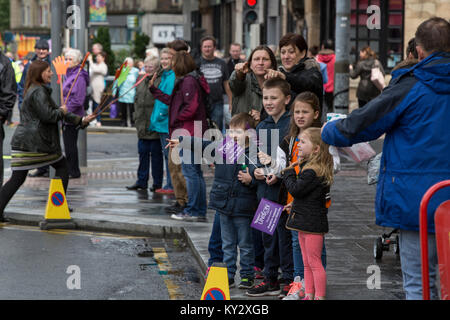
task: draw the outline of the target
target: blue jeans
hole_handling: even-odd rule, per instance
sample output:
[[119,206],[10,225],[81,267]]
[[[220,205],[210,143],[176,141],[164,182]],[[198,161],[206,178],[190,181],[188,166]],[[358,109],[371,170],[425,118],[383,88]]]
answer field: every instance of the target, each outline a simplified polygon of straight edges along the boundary
[[166,185],[162,188],[167,189],[173,189],[169,168],[168,161],[169,152],[169,148],[165,148],[166,144],[167,146],[167,141],[165,140],[169,137],[169,133],[159,133],[162,150],[164,156],[166,176]]
[[206,205],[206,186],[200,164],[188,164],[182,163],[182,172],[185,178],[188,197],[188,201],[184,210],[184,213],[193,216],[201,217],[205,217],[207,208]]
[[208,245],[208,251],[210,255],[210,257],[208,261],[208,267],[210,267],[213,263],[218,262],[223,262],[222,240],[221,235],[220,218],[220,214],[216,211],[214,218],[213,225]]
[[237,270],[237,250],[239,246],[240,268],[240,277],[254,279],[254,255],[253,246],[252,231],[250,226],[252,221],[251,217],[236,217],[220,214],[220,220],[222,241],[223,259],[224,262],[227,266],[228,278],[233,280]]
[[[294,267],[294,278],[299,275],[303,280],[304,278],[304,267],[302,255],[299,243],[298,235],[298,231],[291,230],[292,236],[293,261]],[[325,238],[324,241],[321,258],[324,269],[326,269],[326,259]]]
[[[422,263],[420,245],[420,233],[417,231],[412,231],[400,230],[399,235],[399,247],[403,280],[403,285],[407,300],[422,300],[422,273],[421,269]],[[435,235],[428,233],[428,245],[429,269],[430,299],[434,300],[438,299],[438,296],[436,284],[436,278],[437,252]]]
[[151,140],[143,139],[139,139],[138,142],[139,164],[137,175],[138,179],[136,183],[140,186],[144,188],[148,187],[149,174],[150,168],[150,160],[151,162],[151,172],[153,180],[153,186],[159,188],[162,186],[163,178],[163,158],[162,154],[160,141],[159,139]]
[[211,105],[211,120],[212,120],[217,124],[220,131],[222,132],[224,127],[223,122],[224,124],[224,118],[223,105],[224,105],[223,101],[219,102],[216,102]]

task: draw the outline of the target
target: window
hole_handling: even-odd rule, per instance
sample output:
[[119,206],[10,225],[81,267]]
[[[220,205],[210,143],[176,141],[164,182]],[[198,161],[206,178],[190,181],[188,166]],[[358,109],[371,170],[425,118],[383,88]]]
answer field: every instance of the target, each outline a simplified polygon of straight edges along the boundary
[[48,16],[49,16],[48,5],[46,4],[39,6],[39,17],[38,22],[39,20],[39,25],[45,27],[49,25]]
[[128,39],[127,34],[127,28],[113,27],[109,29],[111,41],[112,44],[127,44]]
[[27,2],[22,2],[22,22],[23,26],[30,26],[31,24],[31,11],[30,4]]
[[[388,0],[384,1],[376,0],[351,0],[351,21],[350,42],[351,52],[350,63],[355,63],[359,58],[359,52],[363,47],[368,46],[376,53],[384,68],[389,71],[399,62],[403,59],[403,54],[404,6],[404,0]],[[377,5],[380,9],[380,19],[381,29],[369,29],[367,26],[367,19],[374,13],[367,15],[367,8],[371,5]]]

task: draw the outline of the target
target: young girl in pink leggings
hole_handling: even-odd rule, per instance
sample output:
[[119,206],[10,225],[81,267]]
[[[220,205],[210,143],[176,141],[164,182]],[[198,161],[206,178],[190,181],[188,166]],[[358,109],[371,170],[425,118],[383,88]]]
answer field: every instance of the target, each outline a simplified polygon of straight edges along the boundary
[[[328,146],[321,139],[320,128],[308,128],[301,133],[299,141],[299,161],[283,170],[282,177],[287,190],[294,197],[289,217],[286,224],[287,229],[297,230],[304,264],[305,300],[324,299],[326,292],[326,273],[321,260],[321,256],[323,245],[324,234],[328,232],[327,212],[330,203],[329,198],[330,186],[333,181],[333,159],[328,150]],[[294,169],[298,164],[300,171],[298,175]]]

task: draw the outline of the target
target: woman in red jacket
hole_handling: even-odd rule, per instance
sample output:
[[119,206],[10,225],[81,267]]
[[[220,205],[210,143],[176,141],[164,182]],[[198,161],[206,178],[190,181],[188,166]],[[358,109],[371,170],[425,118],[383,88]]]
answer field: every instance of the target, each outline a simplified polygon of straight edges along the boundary
[[[205,104],[204,105],[205,96],[209,94],[209,87],[204,77],[197,71],[197,67],[192,57],[185,51],[179,51],[174,56],[172,62],[172,68],[175,73],[176,79],[175,85],[171,95],[167,95],[153,85],[155,75],[150,82],[150,90],[154,97],[165,104],[169,105],[169,134],[171,138],[177,138],[179,136],[194,136],[202,138],[207,126]],[[188,203],[181,214],[174,214],[170,217],[177,220],[198,221],[206,222],[206,188],[201,167],[201,157],[200,163],[195,164],[193,155],[189,161],[182,160],[182,171],[185,178],[188,196]],[[176,137],[173,136],[175,129],[184,129],[175,131]]]

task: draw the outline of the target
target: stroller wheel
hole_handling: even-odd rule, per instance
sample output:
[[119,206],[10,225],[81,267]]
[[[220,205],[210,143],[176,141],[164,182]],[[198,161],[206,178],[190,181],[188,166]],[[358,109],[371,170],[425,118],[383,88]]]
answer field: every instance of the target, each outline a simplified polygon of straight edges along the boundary
[[397,240],[395,240],[394,253],[398,255],[399,255],[400,251],[399,246],[399,236],[397,235],[395,239]]
[[374,248],[373,255],[374,253],[374,258],[378,260],[382,258],[383,246],[383,241],[381,237],[380,237],[376,239],[374,243]]

